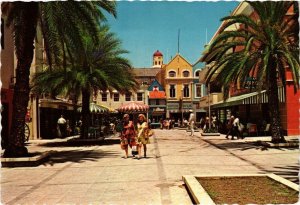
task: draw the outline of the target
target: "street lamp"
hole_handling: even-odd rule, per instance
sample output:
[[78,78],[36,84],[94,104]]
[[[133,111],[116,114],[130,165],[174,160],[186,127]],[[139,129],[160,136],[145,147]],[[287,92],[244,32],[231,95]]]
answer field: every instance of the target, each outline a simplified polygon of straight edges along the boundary
[[181,120],[183,126],[183,89],[181,89],[181,116],[182,114],[181,118],[182,116],[182,122]]

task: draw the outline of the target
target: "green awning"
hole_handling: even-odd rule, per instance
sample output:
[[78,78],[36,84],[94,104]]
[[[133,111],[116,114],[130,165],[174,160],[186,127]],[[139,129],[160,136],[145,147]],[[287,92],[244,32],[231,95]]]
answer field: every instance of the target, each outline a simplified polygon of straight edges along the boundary
[[244,101],[246,99],[250,98],[254,96],[258,96],[260,94],[265,93],[265,90],[259,93],[260,92],[254,92],[242,95],[231,97],[229,98],[225,101],[221,101],[215,104],[211,105],[211,108],[217,108],[233,106],[238,105],[245,104]]

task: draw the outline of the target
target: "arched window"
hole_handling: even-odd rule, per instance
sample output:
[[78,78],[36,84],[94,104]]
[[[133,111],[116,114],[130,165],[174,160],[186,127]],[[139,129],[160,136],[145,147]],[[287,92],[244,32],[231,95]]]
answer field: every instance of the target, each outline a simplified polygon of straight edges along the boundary
[[183,77],[189,77],[189,71],[183,71]]
[[170,71],[169,73],[169,77],[176,77],[176,72],[174,71]]
[[195,72],[195,77],[199,77],[200,75],[200,71],[199,70]]

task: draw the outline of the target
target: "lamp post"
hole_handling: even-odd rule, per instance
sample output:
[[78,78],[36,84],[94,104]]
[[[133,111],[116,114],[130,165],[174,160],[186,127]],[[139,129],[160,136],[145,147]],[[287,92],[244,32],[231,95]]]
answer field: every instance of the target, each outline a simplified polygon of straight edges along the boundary
[[181,89],[181,113],[182,121],[181,121],[183,125],[183,89]]

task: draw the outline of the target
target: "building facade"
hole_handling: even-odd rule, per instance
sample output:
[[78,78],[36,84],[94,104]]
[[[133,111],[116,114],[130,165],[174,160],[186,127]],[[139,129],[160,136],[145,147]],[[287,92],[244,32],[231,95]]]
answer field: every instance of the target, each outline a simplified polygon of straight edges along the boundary
[[163,77],[164,75],[164,81],[163,83],[166,94],[166,106],[167,104],[166,113],[166,118],[170,118],[176,120],[185,118],[187,119],[189,114],[189,110],[195,109],[193,102],[193,94],[194,90],[193,79],[194,79],[193,72],[193,68],[191,64],[178,53],[170,62],[162,67]]
[[[232,84],[229,90],[229,98],[224,101],[221,92],[214,93],[210,89],[209,96],[200,100],[200,106],[205,108],[207,110],[209,109],[216,114],[221,121],[224,122],[233,114],[239,116],[242,123],[247,124],[255,124],[258,132],[265,129],[266,125],[270,123],[268,100],[266,90],[262,90],[262,92],[258,92],[255,88],[256,79],[255,78],[246,78],[245,86],[241,86],[241,83],[237,82]],[[299,112],[294,109],[299,110],[299,100],[300,94],[299,90],[295,93],[291,75],[287,68],[286,76],[287,82],[285,88],[279,81],[278,85],[278,89],[281,124],[284,134],[289,135],[299,135],[299,124],[300,126],[299,117],[300,119]],[[244,14],[255,19],[255,14],[252,8],[245,2],[241,2],[233,12],[232,15]],[[205,50],[200,60],[201,61],[206,62],[206,69],[202,70],[204,75],[200,74],[200,81],[205,81],[201,76],[205,75],[211,64],[214,64],[213,59],[206,58],[207,51]],[[210,43],[217,37],[222,29],[224,22],[222,23],[211,40]],[[240,29],[240,25],[235,24],[228,30],[236,30]],[[287,15],[295,15],[295,11],[292,7]],[[239,47],[234,50],[238,51]]]

